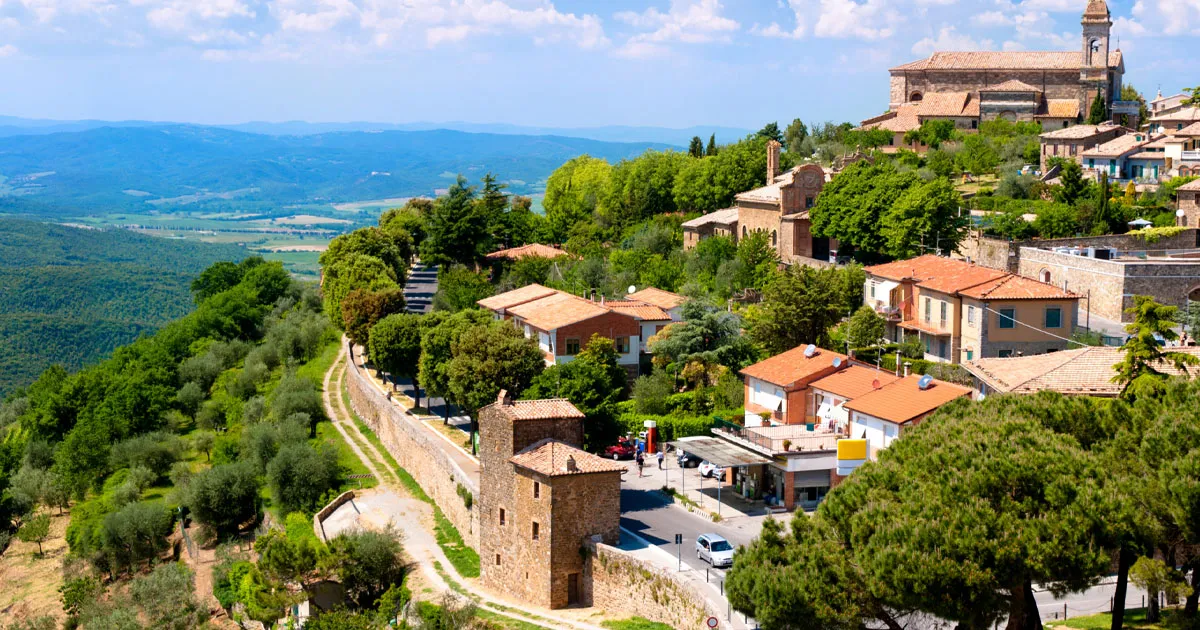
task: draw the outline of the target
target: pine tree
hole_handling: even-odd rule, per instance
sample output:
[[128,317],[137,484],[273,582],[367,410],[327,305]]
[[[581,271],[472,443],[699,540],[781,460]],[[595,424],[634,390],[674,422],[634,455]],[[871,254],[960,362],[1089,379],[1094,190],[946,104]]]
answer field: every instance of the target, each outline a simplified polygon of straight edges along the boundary
[[698,158],[703,156],[704,150],[704,145],[702,139],[698,136],[694,136],[691,141],[689,147],[689,155]]
[[705,153],[706,156],[713,156],[717,155],[718,150],[715,141],[715,134],[711,134]]
[[1088,124],[1096,125],[1107,121],[1107,110],[1102,91],[1098,91],[1096,96],[1092,103],[1088,120]]
[[1165,350],[1160,345],[1160,340],[1165,343],[1177,340],[1179,335],[1173,330],[1178,320],[1178,307],[1159,304],[1150,296],[1134,295],[1134,307],[1127,309],[1126,313],[1134,316],[1134,321],[1126,326],[1125,330],[1130,335],[1123,348],[1125,355],[1122,361],[1113,366],[1117,374],[1111,380],[1124,386],[1123,398],[1136,398],[1153,396],[1159,391],[1169,376],[1159,369],[1169,365],[1181,371],[1200,362],[1200,358],[1187,353]]

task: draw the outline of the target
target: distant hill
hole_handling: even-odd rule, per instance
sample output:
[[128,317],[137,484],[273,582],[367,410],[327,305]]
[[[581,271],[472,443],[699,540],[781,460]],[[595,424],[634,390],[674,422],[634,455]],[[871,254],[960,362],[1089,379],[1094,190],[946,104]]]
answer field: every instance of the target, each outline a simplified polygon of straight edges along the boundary
[[15,387],[30,384],[49,364],[60,363],[72,371],[106,357],[114,349],[191,311],[190,280],[206,267],[217,260],[240,260],[248,254],[243,248],[155,238],[121,230],[92,230],[0,217],[0,398]]
[[[303,136],[342,132],[416,131],[446,130],[485,134],[545,136],[557,136],[625,143],[660,143],[682,148],[687,147],[692,137],[698,136],[706,141],[714,133],[719,143],[734,142],[754,131],[735,127],[702,125],[683,128],[639,126],[558,127],[513,125],[501,123],[476,123],[457,121],[437,122],[389,123],[355,121],[315,123],[303,121],[269,122],[254,121],[245,123],[211,126],[246,133],[279,136],[292,135]],[[16,135],[42,135],[52,133],[85,131],[105,127],[150,127],[179,124],[147,121],[110,121],[92,120],[64,121],[0,116],[0,137]]]
[[183,205],[193,209],[270,209],[295,204],[324,204],[433,194],[451,184],[456,173],[462,173],[475,183],[489,170],[508,183],[510,193],[538,193],[546,177],[566,160],[584,153],[614,161],[670,146],[656,143],[615,143],[568,137],[478,134],[444,130],[420,131],[340,132],[301,136],[269,136],[201,126],[151,126],[103,127],[84,131],[2,137],[0,143],[0,197],[14,197],[50,208],[68,206],[73,212],[169,210]]

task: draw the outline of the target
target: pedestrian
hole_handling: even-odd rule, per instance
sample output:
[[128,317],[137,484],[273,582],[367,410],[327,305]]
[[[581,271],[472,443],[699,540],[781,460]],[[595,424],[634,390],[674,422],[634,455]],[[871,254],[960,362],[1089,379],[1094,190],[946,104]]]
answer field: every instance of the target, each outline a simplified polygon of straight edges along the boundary
[[664,452],[661,450],[656,453],[658,469],[662,470],[664,467],[664,460],[665,456]]
[[636,464],[638,468],[639,473],[639,477],[643,477],[643,470],[645,462],[643,452],[639,451],[636,457]]

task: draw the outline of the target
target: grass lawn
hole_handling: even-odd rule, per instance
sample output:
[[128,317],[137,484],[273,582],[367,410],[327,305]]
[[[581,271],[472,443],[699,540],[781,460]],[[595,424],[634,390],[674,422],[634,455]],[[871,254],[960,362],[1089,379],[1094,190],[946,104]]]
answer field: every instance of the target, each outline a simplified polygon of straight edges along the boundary
[[[1150,623],[1145,620],[1145,609],[1128,609],[1124,618],[1124,627],[1133,630],[1171,630],[1187,627],[1182,619],[1177,620],[1173,619],[1173,610],[1164,610],[1160,621],[1156,623]],[[1108,630],[1111,626],[1111,614],[1107,612],[1095,615],[1072,618],[1062,621],[1050,621],[1045,624],[1047,628],[1053,628],[1083,630]]]
[[499,627],[512,630],[541,630],[547,627],[486,610],[480,609],[476,611],[476,617],[487,621]]
[[297,376],[307,377],[316,383],[318,390],[323,390],[324,376],[332,366],[341,348],[341,337],[333,330],[329,334],[329,339],[322,347],[315,358],[297,368],[296,372]]
[[605,621],[600,625],[611,630],[671,630],[671,626],[659,622],[655,622],[639,617],[634,617],[629,619],[617,621]]
[[[333,425],[329,422],[322,422],[317,425],[317,436],[314,441],[314,445],[318,445],[324,442],[331,442],[338,450],[338,463],[346,469],[348,475],[370,475],[370,472],[353,451]],[[378,480],[372,475],[369,479],[346,479],[338,490],[340,492],[353,489],[374,487],[378,485]]]

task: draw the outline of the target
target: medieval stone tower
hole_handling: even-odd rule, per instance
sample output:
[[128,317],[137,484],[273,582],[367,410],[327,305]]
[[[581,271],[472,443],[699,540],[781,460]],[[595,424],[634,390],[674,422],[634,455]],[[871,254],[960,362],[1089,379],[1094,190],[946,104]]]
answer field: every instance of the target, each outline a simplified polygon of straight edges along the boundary
[[1102,90],[1107,105],[1111,105],[1113,100],[1120,100],[1120,86],[1113,83],[1120,80],[1110,72],[1110,36],[1113,23],[1105,0],[1090,0],[1082,18],[1082,46],[1083,60],[1080,79],[1084,86],[1080,97],[1088,100],[1080,102],[1080,109],[1085,119],[1097,92]]
[[479,498],[481,579],[487,587],[526,602],[549,608],[591,604],[591,591],[582,551],[585,541],[597,536],[608,545],[619,543],[620,495],[621,475],[627,470],[625,466],[582,451],[584,415],[567,400],[514,401],[502,391],[496,403],[479,410],[481,480]]

